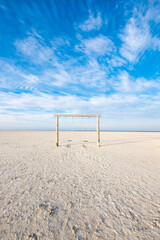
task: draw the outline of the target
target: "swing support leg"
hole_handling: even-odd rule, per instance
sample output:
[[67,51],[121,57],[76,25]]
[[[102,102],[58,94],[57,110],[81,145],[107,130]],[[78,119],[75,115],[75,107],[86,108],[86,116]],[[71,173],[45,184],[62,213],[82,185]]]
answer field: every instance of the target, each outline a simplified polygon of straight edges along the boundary
[[97,114],[97,146],[100,147],[100,133],[99,120],[99,116]]
[[59,118],[57,115],[56,120],[56,145],[58,148],[59,144]]

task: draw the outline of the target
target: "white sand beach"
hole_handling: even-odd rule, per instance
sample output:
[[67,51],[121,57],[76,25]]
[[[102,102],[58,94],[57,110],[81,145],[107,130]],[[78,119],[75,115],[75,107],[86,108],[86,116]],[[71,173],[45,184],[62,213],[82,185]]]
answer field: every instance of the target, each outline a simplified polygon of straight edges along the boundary
[[[35,131],[0,131],[0,240],[17,240],[21,239],[26,240],[30,239],[45,240],[69,240],[76,239],[80,240],[109,239],[125,239],[129,240],[138,239],[160,239],[160,133],[131,133],[109,132],[101,133],[101,147],[96,147],[96,132],[89,133],[75,132],[70,135],[65,132],[60,133],[60,147],[55,147],[55,132]],[[86,139],[86,134],[88,139],[88,143],[79,140]],[[72,142],[67,142],[66,139],[72,139]]]

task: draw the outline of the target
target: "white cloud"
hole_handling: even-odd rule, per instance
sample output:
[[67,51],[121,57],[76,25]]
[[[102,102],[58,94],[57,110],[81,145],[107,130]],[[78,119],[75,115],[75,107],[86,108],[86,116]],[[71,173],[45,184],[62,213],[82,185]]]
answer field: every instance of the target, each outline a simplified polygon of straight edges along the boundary
[[110,39],[103,35],[99,35],[99,36],[92,38],[86,39],[82,39],[81,42],[80,46],[76,46],[77,49],[83,51],[88,55],[90,55],[94,54],[98,56],[102,56],[106,54],[110,54],[113,50],[114,52],[114,44]]
[[30,85],[38,83],[40,79],[36,76],[32,74],[26,74],[28,75],[24,74],[21,74],[22,78],[23,76],[25,80],[26,79],[28,84]]
[[136,19],[132,17],[128,22],[122,34],[120,34],[120,37],[123,43],[121,49],[120,47],[120,52],[123,57],[129,61],[129,62],[134,63],[138,61],[141,55],[150,45],[151,39],[151,35],[150,33],[148,24],[144,21],[139,19]]
[[125,71],[124,71],[120,73],[118,77],[118,81],[115,85],[118,91],[122,92],[126,92],[133,91],[133,82],[134,81],[130,80],[129,74]]
[[25,69],[15,66],[13,62],[12,63],[8,63],[4,61],[0,61],[0,72],[1,70],[0,79],[0,88],[14,91],[15,90],[30,90],[34,91],[38,89],[43,91],[45,84],[45,88],[47,91],[47,87],[54,86],[60,87],[70,83],[72,82],[71,78],[65,69],[62,64],[56,64],[56,67],[46,67],[43,69],[41,69],[41,72],[36,74],[30,73],[30,70]]
[[136,81],[136,89],[135,89],[137,92],[142,91],[140,92],[145,92],[146,90],[149,91],[154,89],[159,90],[160,88],[160,79],[152,80],[145,80],[147,79],[140,77],[142,78],[137,78]]
[[149,1],[149,9],[148,9],[146,14],[145,17],[146,21],[153,21],[157,24],[160,23],[160,13],[159,15],[160,11],[160,1],[151,1],[153,0]]
[[11,112],[12,112],[16,110],[22,111],[27,110],[30,112],[39,110],[40,111],[53,111],[53,112],[60,108],[60,109],[64,111],[66,110],[71,111],[77,109],[78,105],[76,104],[81,104],[82,100],[75,96],[69,95],[64,96],[48,94],[40,92],[34,93],[23,93],[19,94],[8,92],[9,93],[4,92],[0,92],[1,105],[0,108],[2,110],[8,109],[12,109]]
[[37,39],[31,36],[28,37],[22,40],[16,40],[14,44],[15,44],[16,48],[18,53],[22,54],[25,58],[30,60],[30,62],[36,64],[40,64],[51,61],[54,61],[55,57],[53,49],[40,43]]
[[[158,105],[160,104],[160,95],[158,94],[154,96],[142,94],[138,95],[134,93],[117,93],[111,94],[107,96],[102,94],[98,96],[86,97],[71,95],[55,95],[44,93],[39,92],[33,93],[23,93],[19,94],[8,92],[9,93],[4,92],[0,92],[1,104],[0,109],[1,113],[8,111],[14,113],[15,110],[21,111],[36,112],[51,112],[59,111],[68,112],[100,112],[104,113],[104,114],[108,112],[109,109],[113,114],[112,108],[117,109],[117,113],[120,113],[122,110],[127,113],[127,109],[133,110],[133,105],[143,103],[143,106],[147,105],[154,102]],[[126,109],[122,108],[125,103]]]
[[74,83],[81,84],[85,87],[89,88],[96,87],[98,91],[99,90],[103,92],[104,91],[106,91],[106,80],[108,72],[107,68],[104,67],[103,64],[99,64],[95,59],[90,59],[84,66],[82,65],[79,66],[77,65],[72,68],[72,66],[71,65],[70,74],[71,76],[74,81]]
[[112,55],[111,58],[108,58],[107,61],[110,67],[120,67],[126,64],[126,60],[125,60],[117,55]]
[[70,75],[69,74],[62,65],[59,64],[55,69],[50,68],[50,69],[45,70],[41,78],[45,80],[47,85],[61,87],[67,84],[73,83],[72,82],[72,80]]
[[[88,54],[89,58],[85,64],[79,64],[79,58],[73,60],[72,58],[66,61],[62,61],[57,58],[54,54],[53,49],[46,46],[33,37],[30,37],[20,41],[16,41],[16,45],[18,45],[21,52],[26,58],[27,55],[32,62],[37,63],[41,63],[45,61],[50,64],[46,64],[45,67],[41,68],[41,73],[37,76],[30,73],[26,78],[23,73],[23,78],[29,81],[30,80],[30,84],[35,86],[36,82],[39,82],[38,88],[41,89],[41,85],[45,85],[46,89],[54,86],[59,88],[64,87],[69,87],[71,84],[74,90],[79,84],[85,88],[92,87],[98,87],[98,89],[103,87],[103,91],[107,90],[106,89],[106,77],[108,70],[102,65],[104,64],[99,64],[96,60],[93,55],[103,55],[107,53],[109,54],[113,49],[114,45],[111,40],[101,34],[100,36],[90,39],[81,40],[81,48],[80,50]],[[42,58],[45,49],[50,49],[49,54]],[[53,51],[54,61],[50,61],[49,56]],[[55,44],[52,41],[52,45],[54,45],[54,50],[57,45],[57,38]],[[61,46],[67,43],[64,41],[60,41]],[[27,51],[28,48],[32,50]],[[42,54],[40,56],[39,50]]]
[[21,90],[30,90],[34,88],[40,81],[40,80],[37,75],[32,74],[28,74],[26,71],[19,67],[15,66],[16,65],[12,62],[10,62],[8,63],[3,60],[0,60],[0,73],[1,71],[0,78],[0,87],[4,89],[16,90],[18,89]]
[[100,29],[102,25],[102,20],[100,12],[99,14],[98,12],[97,17],[95,17],[91,14],[90,14],[88,19],[83,23],[79,25],[79,28],[83,31],[99,30]]
[[[85,98],[80,96],[70,95],[55,95],[38,92],[36,93],[25,93],[19,94],[8,92],[0,92],[1,105],[0,106],[0,123],[1,129],[53,129],[55,125],[54,124],[54,119],[53,114],[58,111],[69,113],[103,113],[102,122],[103,126],[107,129],[110,129],[110,125],[114,127],[112,129],[124,128],[125,129],[129,128],[133,130],[136,126],[135,119],[139,122],[143,118],[143,123],[140,129],[148,129],[147,125],[143,125],[147,120],[151,127],[152,123],[157,123],[155,130],[160,128],[160,124],[157,124],[160,114],[160,95],[158,94],[153,96],[143,94],[137,95],[134,93],[115,93],[107,96],[105,95],[94,96]],[[127,124],[126,120],[130,122],[130,124]],[[125,122],[125,125],[120,123]],[[108,124],[110,121],[111,125]],[[154,128],[150,129],[153,130]]]
[[[78,60],[72,62],[72,60],[67,62],[68,63],[63,62],[59,63],[57,62],[52,66],[45,66],[43,69],[42,67],[40,72],[32,73],[31,69],[16,66],[13,62],[8,63],[3,60],[0,61],[0,89],[6,89],[11,91],[24,90],[35,91],[39,90],[40,91],[52,89],[58,88],[59,90],[63,92],[63,87],[70,89],[71,85],[73,92],[78,86],[84,89],[85,88],[96,87],[101,91],[102,86],[104,91],[105,91],[107,72],[108,72],[107,68],[100,64],[94,59],[91,59],[86,62],[86,65],[78,64]],[[75,91],[79,91],[78,89]]]
[[25,67],[25,70],[22,66],[20,67],[16,66],[13,61],[8,63],[7,61],[1,60],[0,61],[1,78],[0,79],[0,87],[15,90],[15,89],[24,90],[35,90],[38,88],[42,90],[45,84],[47,91],[47,87],[54,86],[60,87],[69,83],[71,83],[71,78],[65,68],[63,63],[54,55],[53,47],[55,50],[55,46],[49,47],[45,45],[42,39],[37,39],[34,37],[28,37],[22,40],[18,40],[14,43],[18,52],[23,56],[24,61],[26,61],[30,64],[35,64],[41,65],[40,71],[33,71],[37,68],[33,69],[27,68],[28,66]]
[[160,21],[160,17],[159,13],[160,9],[160,3],[156,2],[156,6],[154,1],[150,1],[149,4],[149,8],[146,12],[146,13],[139,11],[136,8],[133,12],[133,17],[130,18],[127,23],[125,27],[119,36],[122,41],[122,45],[120,49],[120,54],[127,60],[131,63],[135,63],[139,61],[139,59],[147,49],[150,50],[159,50],[160,52],[160,39],[154,32],[154,35],[152,29],[157,29],[157,33],[159,34],[159,32],[158,25]]
[[152,38],[152,43],[151,41],[152,47],[155,51],[156,50],[160,51],[160,38],[159,38],[155,36],[155,37]]
[[144,78],[139,78],[135,79],[135,78],[130,76],[126,71],[120,71],[120,72],[112,83],[113,83],[113,87],[118,91],[124,93],[126,92],[131,93],[137,94],[155,89],[157,90],[160,89],[160,81],[159,79],[153,80],[147,80]]

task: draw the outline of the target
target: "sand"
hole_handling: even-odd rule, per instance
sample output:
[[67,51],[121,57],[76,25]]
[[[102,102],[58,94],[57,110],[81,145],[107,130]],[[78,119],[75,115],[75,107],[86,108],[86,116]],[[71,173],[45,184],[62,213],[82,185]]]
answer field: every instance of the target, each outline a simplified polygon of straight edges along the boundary
[[[160,133],[123,133],[111,132],[101,133],[101,148],[96,147],[96,133],[88,133],[76,132],[68,134],[63,132],[60,137],[62,139],[60,147],[55,147],[55,132],[25,131],[19,131],[8,132],[2,131],[0,134],[0,239],[8,240],[19,239],[45,239],[68,240],[75,239],[82,240],[86,239],[90,240],[99,239],[156,239],[160,239]],[[81,142],[82,138],[86,140],[86,135],[89,142]],[[75,139],[71,142],[67,142],[66,139]]]

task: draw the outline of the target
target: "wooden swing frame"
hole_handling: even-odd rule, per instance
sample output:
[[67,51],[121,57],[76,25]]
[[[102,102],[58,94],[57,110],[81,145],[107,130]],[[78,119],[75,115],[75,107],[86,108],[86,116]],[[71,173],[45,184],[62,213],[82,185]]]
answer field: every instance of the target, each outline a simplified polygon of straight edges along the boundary
[[54,114],[54,115],[56,118],[56,145],[58,148],[59,144],[59,118],[62,117],[96,117],[97,119],[97,146],[100,147],[100,119],[98,119],[102,116],[99,114]]

